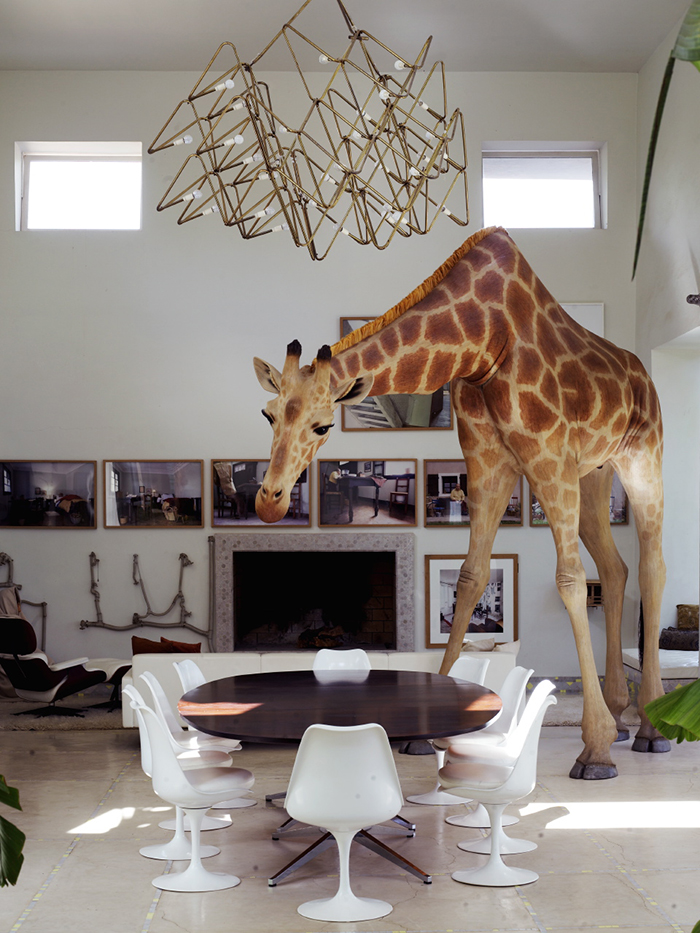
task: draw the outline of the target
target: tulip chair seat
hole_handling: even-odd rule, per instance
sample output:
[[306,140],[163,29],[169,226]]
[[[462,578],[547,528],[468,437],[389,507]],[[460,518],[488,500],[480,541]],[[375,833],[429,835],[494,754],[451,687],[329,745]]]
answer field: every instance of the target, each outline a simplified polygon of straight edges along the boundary
[[[489,662],[489,658],[478,658],[461,655],[454,663],[449,672],[450,676],[466,680],[483,686]],[[463,799],[442,789],[438,781],[431,791],[418,795],[413,795],[406,798],[409,803],[431,806],[447,806],[465,803]],[[436,744],[436,739],[429,740],[435,749],[437,772],[443,767],[446,747]]]
[[350,886],[349,860],[351,843],[356,834],[367,827],[390,819],[397,814],[402,804],[402,793],[390,744],[384,729],[377,724],[342,727],[316,724],[309,727],[304,734],[298,750],[287,791],[286,808],[292,818],[311,824],[322,826],[332,834],[338,845],[340,876],[338,890],[333,897],[305,902],[297,910],[305,918],[327,922],[355,922],[377,919],[390,913],[393,906],[384,900],[356,897]]
[[557,701],[551,694],[555,687],[550,681],[543,680],[533,691],[518,725],[505,745],[475,747],[468,751],[458,746],[448,748],[446,763],[439,773],[440,782],[458,795],[475,800],[484,805],[490,818],[491,834],[484,840],[460,844],[460,848],[489,854],[487,864],[474,870],[453,872],[452,879],[462,883],[487,886],[511,886],[528,884],[538,880],[537,872],[507,865],[502,860],[502,854],[516,854],[531,850],[537,846],[525,840],[513,840],[505,835],[502,825],[502,814],[506,806],[530,794],[536,785],[538,743],[543,719],[547,708]]
[[204,868],[201,861],[200,826],[206,810],[214,804],[225,799],[233,793],[248,790],[255,781],[250,771],[237,768],[208,767],[185,770],[174,751],[167,728],[156,713],[145,705],[138,705],[146,726],[152,757],[152,779],[154,792],[165,801],[182,809],[189,820],[191,831],[191,853],[190,862],[184,873],[163,875],[153,880],[152,884],[159,889],[176,892],[203,892],[227,889],[239,884],[241,879],[232,874],[211,872]]

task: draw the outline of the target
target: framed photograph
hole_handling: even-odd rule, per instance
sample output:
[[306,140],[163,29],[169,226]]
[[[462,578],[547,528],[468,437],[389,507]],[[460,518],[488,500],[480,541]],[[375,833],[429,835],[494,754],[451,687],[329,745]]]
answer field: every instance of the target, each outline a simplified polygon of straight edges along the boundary
[[[490,563],[490,578],[483,594],[479,600],[467,628],[465,640],[475,641],[494,637],[498,643],[514,641],[518,639],[518,555],[512,554],[501,555],[493,554]],[[448,642],[455,610],[458,577],[466,555],[425,555],[425,568],[426,648],[444,647]]]
[[[212,526],[217,527],[225,526],[248,527],[271,527],[257,517],[255,509],[255,499],[269,466],[270,460],[212,460]],[[289,511],[275,526],[310,526],[310,494],[309,471],[305,469],[291,491]]]
[[203,475],[203,460],[188,460],[184,461],[104,461],[104,528],[165,528],[203,528],[202,505]]
[[[466,498],[468,478],[463,460],[424,460],[424,482],[425,486],[424,507],[424,523],[426,527],[458,527],[470,525],[470,517]],[[523,488],[522,477],[518,477],[500,524],[504,526],[521,526],[523,522],[523,510],[522,506]]]
[[[395,394],[369,397],[357,405],[341,405],[341,427],[343,431],[387,430],[450,430],[453,426],[453,421],[450,394],[450,384],[446,383],[431,395],[411,394]],[[340,333],[341,339],[376,318],[368,317],[348,318],[340,318]]]
[[[411,460],[351,461],[319,460],[319,526],[333,526],[374,527],[379,526],[414,526],[416,522],[416,459]],[[362,469],[368,465],[372,468],[368,470]]]
[[[629,511],[627,494],[616,472],[613,478],[609,507],[610,525],[625,525],[629,523]],[[530,527],[548,527],[549,523],[541,506],[534,493],[530,490]]]
[[0,497],[0,526],[7,527],[40,528],[72,528],[93,529],[97,528],[95,507],[97,466],[96,461],[6,461],[2,462],[3,488]]

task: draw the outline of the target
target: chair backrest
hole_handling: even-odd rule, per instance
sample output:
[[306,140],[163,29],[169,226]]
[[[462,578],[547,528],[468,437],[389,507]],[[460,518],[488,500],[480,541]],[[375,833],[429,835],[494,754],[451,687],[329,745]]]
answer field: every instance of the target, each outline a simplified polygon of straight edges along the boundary
[[406,477],[397,477],[395,483],[395,491],[398,493],[408,493],[410,488],[410,478]]
[[152,756],[149,737],[145,721],[141,709],[146,706],[142,696],[138,690],[128,683],[122,687],[122,693],[129,697],[130,705],[135,711],[139,732],[141,759],[141,765],[144,772],[148,777],[152,777]]
[[363,649],[358,648],[354,649],[320,649],[314,657],[313,666],[313,671],[324,670],[371,670],[371,665],[369,657]]
[[532,791],[536,783],[537,759],[540,733],[544,716],[548,707],[557,703],[556,698],[550,695],[556,686],[549,680],[543,680],[534,688],[523,713],[505,748],[517,758],[512,772],[502,787],[504,794],[510,795],[513,800],[519,799]]
[[19,657],[33,654],[37,648],[37,638],[33,627],[29,621],[22,617],[7,616],[0,619],[0,653]]
[[392,818],[397,814],[403,803],[402,792],[390,744],[382,725],[373,724],[345,727],[316,724],[307,728],[300,743],[285,798],[285,808],[291,818],[329,829],[355,831]]
[[535,670],[516,666],[507,673],[499,692],[502,703],[501,713],[481,731],[475,735],[485,733],[497,733],[506,736],[511,735],[519,720],[521,708],[527,684]]
[[461,654],[454,662],[449,672],[449,676],[466,680],[483,686],[485,679],[490,659]]
[[173,661],[173,665],[179,677],[184,692],[186,693],[207,682],[205,677],[202,671],[195,661],[189,659],[185,659],[180,661]]
[[184,731],[181,725],[179,724],[165,693],[160,683],[152,672],[146,671],[139,676],[149,687],[154,703],[154,708],[160,715],[165,724],[173,736],[178,736]]

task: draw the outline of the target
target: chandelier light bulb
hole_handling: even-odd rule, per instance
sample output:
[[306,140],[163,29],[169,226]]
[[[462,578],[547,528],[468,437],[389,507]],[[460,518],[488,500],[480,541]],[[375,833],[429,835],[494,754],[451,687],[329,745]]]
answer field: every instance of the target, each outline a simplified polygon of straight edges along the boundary
[[405,66],[404,62],[400,60],[396,60],[394,64],[395,70],[400,71],[404,70]]
[[319,54],[319,63],[325,64],[329,63],[329,59],[328,58],[325,54],[321,54],[320,56]]
[[183,144],[188,145],[192,143],[193,139],[192,135],[185,135],[174,140],[173,139],[172,145],[175,146],[181,145]]
[[235,84],[233,80],[229,78],[223,82],[215,86],[215,91],[220,91],[229,90],[234,88]]

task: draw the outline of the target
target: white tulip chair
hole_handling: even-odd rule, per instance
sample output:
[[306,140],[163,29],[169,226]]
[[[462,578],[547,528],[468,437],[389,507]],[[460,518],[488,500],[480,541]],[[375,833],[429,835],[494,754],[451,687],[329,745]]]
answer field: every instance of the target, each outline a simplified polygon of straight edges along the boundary
[[356,922],[380,918],[391,912],[392,905],[382,900],[357,897],[351,890],[349,868],[350,849],[353,838],[361,830],[394,817],[402,806],[402,793],[390,744],[384,729],[377,724],[342,727],[316,724],[305,731],[297,753],[287,792],[286,809],[293,818],[310,824],[322,826],[335,837],[338,847],[340,877],[338,889],[334,897],[306,902],[297,909],[300,914],[310,919],[328,922]]
[[502,855],[519,854],[538,848],[533,842],[509,838],[503,831],[502,816],[505,807],[529,795],[536,785],[538,745],[543,718],[549,706],[556,703],[556,697],[550,696],[556,685],[545,679],[534,688],[524,712],[515,730],[503,745],[484,745],[480,747],[449,746],[446,763],[439,773],[441,784],[464,798],[473,799],[484,805],[490,818],[491,833],[488,837],[458,844],[460,849],[489,855],[488,863],[476,869],[454,872],[451,877],[458,882],[483,886],[512,886],[532,883],[540,877],[534,871],[504,864]]

